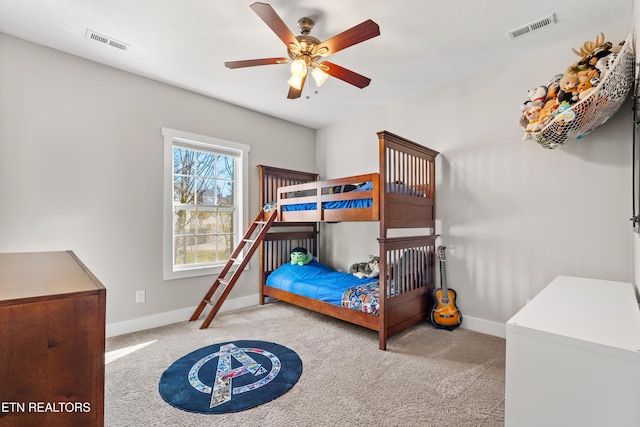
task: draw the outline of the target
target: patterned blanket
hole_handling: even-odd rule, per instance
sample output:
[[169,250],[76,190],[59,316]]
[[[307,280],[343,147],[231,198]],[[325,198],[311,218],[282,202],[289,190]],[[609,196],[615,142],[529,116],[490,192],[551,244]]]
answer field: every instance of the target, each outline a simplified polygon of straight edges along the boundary
[[345,307],[357,310],[375,315],[379,315],[379,283],[378,281],[348,289],[342,294],[342,306]]

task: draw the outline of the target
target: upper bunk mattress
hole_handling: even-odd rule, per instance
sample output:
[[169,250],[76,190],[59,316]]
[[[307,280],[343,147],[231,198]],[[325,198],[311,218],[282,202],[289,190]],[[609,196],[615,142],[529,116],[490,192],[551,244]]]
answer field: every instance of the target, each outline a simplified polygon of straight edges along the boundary
[[[326,209],[368,208],[373,207],[373,198],[353,198],[355,199],[322,202],[322,208]],[[387,183],[386,188],[386,193],[398,193],[413,196],[423,197],[424,193],[409,186],[399,183]],[[301,211],[314,210],[318,207],[316,203],[296,203],[298,204],[283,205],[283,211]],[[349,192],[355,193],[373,190],[373,182],[370,181]]]

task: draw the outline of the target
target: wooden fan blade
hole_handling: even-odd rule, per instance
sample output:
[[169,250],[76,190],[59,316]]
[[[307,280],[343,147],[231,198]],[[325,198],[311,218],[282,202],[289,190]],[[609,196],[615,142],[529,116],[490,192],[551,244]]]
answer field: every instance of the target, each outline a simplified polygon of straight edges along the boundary
[[289,91],[287,97],[289,99],[296,99],[300,97],[306,81],[306,75],[302,80],[301,88],[300,89],[296,89],[296,88],[290,86]]
[[373,21],[369,19],[323,42],[318,47],[318,51],[323,47],[329,48],[329,54],[333,54],[341,50],[380,35],[380,30],[378,25]]
[[362,89],[370,84],[371,79],[335,64],[327,61],[320,63],[328,67],[326,73],[330,75]]
[[265,3],[256,2],[249,6],[271,29],[283,42],[288,47],[290,43],[298,44],[298,42],[294,35],[271,6]]
[[277,58],[270,58],[256,59],[235,61],[231,61],[225,62],[225,66],[231,69],[247,67],[266,65],[275,64],[282,64],[288,62],[288,59],[283,57],[279,57]]

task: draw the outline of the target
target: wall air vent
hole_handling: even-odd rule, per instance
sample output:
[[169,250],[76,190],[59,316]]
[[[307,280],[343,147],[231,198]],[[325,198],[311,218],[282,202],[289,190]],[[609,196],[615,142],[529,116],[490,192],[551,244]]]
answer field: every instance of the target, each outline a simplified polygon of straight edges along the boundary
[[92,30],[88,29],[86,31],[85,38],[87,38],[101,43],[110,46],[114,47],[123,51],[128,51],[129,45],[104,35],[98,33]]
[[522,26],[507,32],[507,35],[510,40],[514,40],[529,33],[548,27],[548,26],[556,23],[555,14],[552,14],[545,17],[539,19],[524,26]]

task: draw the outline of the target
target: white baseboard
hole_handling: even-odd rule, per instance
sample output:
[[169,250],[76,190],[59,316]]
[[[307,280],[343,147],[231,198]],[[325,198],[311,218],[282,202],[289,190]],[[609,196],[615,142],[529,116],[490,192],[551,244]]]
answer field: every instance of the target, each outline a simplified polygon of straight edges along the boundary
[[[186,308],[116,323],[107,324],[106,329],[106,336],[111,337],[139,331],[167,325],[188,320],[196,308],[195,306]],[[461,327],[467,329],[477,332],[504,338],[506,337],[506,325],[496,322],[486,320],[465,315]],[[248,307],[259,304],[259,294],[244,297],[229,299],[221,307],[220,312],[229,311]]]
[[506,325],[501,323],[486,320],[474,317],[463,315],[463,321],[461,327],[466,329],[485,334],[490,335],[496,336],[502,338],[506,338]]
[[[106,326],[106,338],[139,331],[163,326],[188,320],[196,309],[196,306],[181,309],[143,317],[121,322],[108,324]],[[259,294],[249,296],[231,299],[226,300],[219,312],[229,311],[247,307],[259,304]]]

